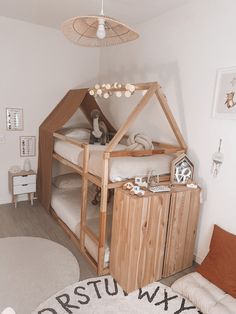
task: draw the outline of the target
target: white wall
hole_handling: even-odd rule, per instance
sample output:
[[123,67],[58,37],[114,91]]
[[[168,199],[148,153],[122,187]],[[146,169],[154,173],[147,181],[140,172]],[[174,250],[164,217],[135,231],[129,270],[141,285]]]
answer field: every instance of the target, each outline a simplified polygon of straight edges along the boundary
[[[134,42],[118,46],[114,48],[103,49],[101,57],[100,70],[101,81],[113,82],[118,80],[132,82],[158,81],[162,86],[167,96],[170,106],[178,121],[189,147],[189,155],[195,163],[195,178],[202,185],[204,202],[202,206],[196,248],[197,261],[201,261],[207,252],[213,225],[215,223],[236,234],[236,200],[235,185],[236,165],[236,120],[217,120],[211,118],[212,105],[215,81],[216,69],[220,67],[236,66],[235,20],[236,4],[235,0],[198,0],[168,13],[158,18],[136,27],[141,35],[140,39]],[[223,139],[222,149],[225,159],[220,173],[217,178],[212,178],[210,171],[212,160],[212,154],[217,150],[219,138]],[[150,125],[149,121],[154,118],[149,114],[148,118],[141,120],[143,124]],[[118,119],[124,113],[115,107],[114,111]],[[160,123],[160,118],[156,115],[156,126]]]
[[[82,48],[72,44],[66,40],[61,32],[53,29],[11,19],[0,17],[0,49],[1,53],[0,58],[0,133],[6,136],[6,144],[0,144],[0,203],[6,203],[12,201],[8,192],[7,175],[8,169],[14,165],[23,166],[24,158],[20,158],[19,147],[19,136],[38,135],[38,127],[69,89],[79,86],[89,86],[94,84],[94,78],[97,77],[99,61],[99,50]],[[23,108],[24,112],[24,131],[11,132],[6,130],[6,125],[5,108],[12,107]],[[37,163],[37,157],[30,158],[34,169],[36,169]]]

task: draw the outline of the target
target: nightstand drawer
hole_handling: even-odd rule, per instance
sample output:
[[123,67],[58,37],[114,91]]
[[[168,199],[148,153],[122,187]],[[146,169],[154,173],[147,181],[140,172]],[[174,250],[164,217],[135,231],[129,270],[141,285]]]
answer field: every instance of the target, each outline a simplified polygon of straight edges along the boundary
[[36,191],[36,185],[35,183],[25,184],[27,183],[20,185],[14,185],[13,188],[13,193],[14,195],[27,193],[31,193]]
[[36,182],[36,176],[34,173],[33,175],[29,175],[15,176],[13,178],[13,183],[14,187],[16,185],[31,184],[35,184]]

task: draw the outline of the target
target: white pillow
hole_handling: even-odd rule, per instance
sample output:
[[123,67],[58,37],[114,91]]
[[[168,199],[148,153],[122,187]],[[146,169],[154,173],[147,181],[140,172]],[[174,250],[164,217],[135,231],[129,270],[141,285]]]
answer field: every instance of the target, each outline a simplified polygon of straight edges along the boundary
[[80,188],[82,185],[82,177],[77,173],[70,173],[66,174],[57,176],[53,179],[53,183],[57,188],[62,189],[69,189]]
[[189,300],[198,308],[205,314],[231,314],[236,313],[236,299],[229,295],[209,281],[200,274],[196,272],[188,274],[174,282],[172,286],[171,285],[172,290],[182,295]]
[[70,129],[64,132],[65,135],[78,140],[85,141],[89,141],[90,135],[90,130],[85,128],[73,128],[75,129]]

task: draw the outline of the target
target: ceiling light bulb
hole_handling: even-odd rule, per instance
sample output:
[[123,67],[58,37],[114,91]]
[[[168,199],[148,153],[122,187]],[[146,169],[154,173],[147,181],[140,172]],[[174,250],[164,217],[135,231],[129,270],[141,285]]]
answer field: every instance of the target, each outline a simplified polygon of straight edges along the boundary
[[106,35],[105,27],[105,23],[104,19],[99,19],[98,30],[97,28],[96,36],[100,39],[104,39]]

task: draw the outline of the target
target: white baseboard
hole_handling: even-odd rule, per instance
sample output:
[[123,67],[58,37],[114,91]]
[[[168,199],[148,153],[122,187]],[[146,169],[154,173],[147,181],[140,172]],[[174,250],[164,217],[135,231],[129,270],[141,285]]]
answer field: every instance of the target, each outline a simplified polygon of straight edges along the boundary
[[[12,201],[11,197],[4,199],[0,199],[0,205],[8,204],[12,203]],[[21,194],[23,195],[18,195],[18,201],[23,201],[28,200],[27,194]]]
[[0,205],[8,204],[11,203],[11,199],[0,199]]

